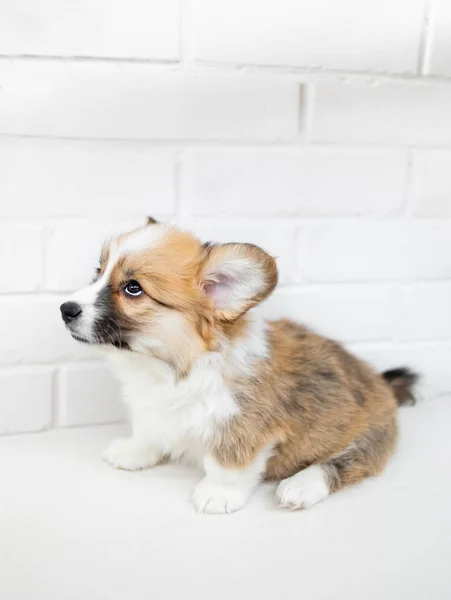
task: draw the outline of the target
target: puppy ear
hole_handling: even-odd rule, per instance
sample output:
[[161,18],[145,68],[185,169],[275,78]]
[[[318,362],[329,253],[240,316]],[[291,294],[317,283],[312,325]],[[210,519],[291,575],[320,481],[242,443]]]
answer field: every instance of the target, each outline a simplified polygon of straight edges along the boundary
[[158,221],[154,218],[152,216],[148,216],[147,219],[147,225],[156,224],[158,224]]
[[235,319],[250,308],[263,300],[274,290],[278,278],[275,260],[260,248],[251,244],[232,243],[215,245],[208,243],[203,246],[205,257],[201,271],[200,280],[201,289],[214,303],[218,317],[222,320],[230,321]]

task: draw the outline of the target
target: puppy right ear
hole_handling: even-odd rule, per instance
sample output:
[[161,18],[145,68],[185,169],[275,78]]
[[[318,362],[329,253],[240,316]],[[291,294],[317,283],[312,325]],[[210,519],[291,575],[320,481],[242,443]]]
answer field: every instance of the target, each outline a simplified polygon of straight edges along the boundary
[[148,216],[147,219],[147,225],[156,224],[158,224],[158,221],[154,218],[150,216]]
[[216,309],[216,313],[220,320],[231,321],[237,318],[249,309],[269,296],[276,286],[278,277],[275,259],[259,247],[252,244],[234,243],[216,245],[207,243],[203,245],[205,256],[200,275],[200,287],[203,293],[211,299]]

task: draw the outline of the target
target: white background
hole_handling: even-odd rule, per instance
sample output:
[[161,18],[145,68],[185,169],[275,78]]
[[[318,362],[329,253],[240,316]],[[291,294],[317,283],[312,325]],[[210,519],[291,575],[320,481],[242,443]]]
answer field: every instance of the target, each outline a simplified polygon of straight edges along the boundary
[[65,331],[57,309],[69,291],[86,283],[94,270],[102,237],[141,223],[147,214],[172,220],[198,232],[204,239],[256,242],[278,257],[281,287],[263,310],[274,316],[289,315],[341,340],[379,368],[408,364],[424,373],[423,394],[429,399],[451,392],[451,2],[418,0],[78,0],[1,0],[0,13],[0,433],[114,421],[123,418],[116,387],[95,354],[75,343]]

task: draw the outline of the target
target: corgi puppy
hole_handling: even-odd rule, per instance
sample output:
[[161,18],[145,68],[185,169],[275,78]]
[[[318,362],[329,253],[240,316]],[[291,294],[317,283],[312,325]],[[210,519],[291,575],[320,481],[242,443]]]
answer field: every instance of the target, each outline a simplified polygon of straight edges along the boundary
[[132,425],[132,437],[112,441],[103,456],[114,467],[130,470],[149,468],[168,458],[200,464],[205,474],[195,490],[192,502],[201,513],[231,513],[243,507],[260,480],[280,481],[276,494],[281,506],[292,509],[309,508],[339,489],[381,472],[394,449],[397,435],[397,406],[410,401],[415,375],[405,368],[378,374],[336,342],[319,336],[300,324],[288,320],[264,321],[254,316],[252,308],[272,294],[278,279],[275,260],[258,246],[242,243],[202,243],[193,235],[149,218],[147,225],[113,239],[104,246],[93,282],[61,305],[62,318],[74,339],[101,348],[120,382]]

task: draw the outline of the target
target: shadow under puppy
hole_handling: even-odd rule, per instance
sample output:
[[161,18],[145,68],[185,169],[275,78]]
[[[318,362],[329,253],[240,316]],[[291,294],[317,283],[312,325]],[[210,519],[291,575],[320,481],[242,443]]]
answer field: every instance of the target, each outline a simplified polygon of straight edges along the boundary
[[275,259],[253,244],[203,244],[191,234],[149,218],[148,225],[112,239],[104,246],[94,281],[61,306],[62,316],[74,339],[101,347],[121,383],[132,426],[132,438],[113,440],[103,457],[115,467],[131,470],[151,467],[167,457],[201,464],[206,474],[196,488],[193,501],[199,511],[207,513],[230,513],[244,506],[260,479],[280,480],[276,495],[284,508],[308,508],[342,487],[381,472],[394,448],[397,435],[396,413],[398,405],[409,401],[415,376],[404,368],[379,375],[332,340],[326,339],[289,320],[264,321],[254,317],[252,308],[269,296],[278,283]]

